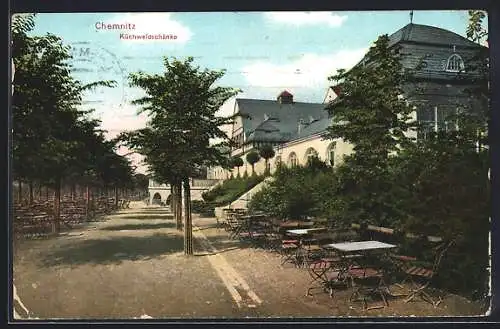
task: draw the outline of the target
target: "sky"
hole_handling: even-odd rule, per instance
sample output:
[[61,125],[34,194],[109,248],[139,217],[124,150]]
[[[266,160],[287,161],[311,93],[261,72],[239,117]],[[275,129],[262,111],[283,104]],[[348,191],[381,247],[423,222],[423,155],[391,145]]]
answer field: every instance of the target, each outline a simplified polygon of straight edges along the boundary
[[[108,131],[107,136],[112,138],[120,132],[144,127],[147,120],[146,114],[139,115],[137,106],[132,105],[131,101],[142,96],[142,91],[128,86],[127,76],[133,72],[159,73],[163,71],[163,57],[181,58],[193,56],[196,64],[203,68],[226,70],[226,74],[218,81],[219,85],[238,88],[243,91],[236,97],[243,98],[274,99],[283,89],[293,93],[295,101],[310,102],[322,102],[329,85],[328,78],[341,68],[348,69],[359,61],[379,35],[393,33],[410,22],[410,11],[372,11],[358,12],[342,11],[337,12],[241,12],[171,13],[49,13],[37,14],[33,35],[54,34],[62,38],[64,42],[72,47],[74,76],[84,83],[100,80],[115,80],[119,84],[114,89],[101,88],[84,95],[84,108],[95,108],[95,115],[102,120],[102,128]],[[468,20],[467,11],[414,11],[413,23],[434,26],[449,30],[464,36]],[[131,40],[128,35],[162,35],[164,39]],[[234,99],[230,99],[220,110],[221,116],[233,113]],[[139,155],[129,155],[141,173],[146,171]],[[118,24],[124,29],[106,29],[107,24]],[[124,155],[128,150],[122,147],[117,151]]]

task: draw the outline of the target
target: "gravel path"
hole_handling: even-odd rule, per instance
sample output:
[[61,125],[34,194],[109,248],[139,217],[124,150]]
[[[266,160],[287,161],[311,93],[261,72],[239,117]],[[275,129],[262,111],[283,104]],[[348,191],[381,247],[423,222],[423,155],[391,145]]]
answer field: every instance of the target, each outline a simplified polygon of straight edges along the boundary
[[146,206],[142,203],[131,203],[131,208],[107,217],[105,221],[90,224],[86,227],[56,238],[18,243],[14,252],[13,277],[18,297],[29,312],[29,316],[17,301],[13,305],[21,318],[60,319],[194,318],[296,317],[381,316],[409,316],[478,315],[484,313],[478,305],[456,296],[449,295],[437,309],[420,301],[408,304],[398,300],[391,301],[390,308],[369,311],[350,310],[347,305],[348,291],[338,291],[333,299],[321,292],[306,298],[305,293],[310,279],[307,271],[289,266],[281,266],[279,257],[274,253],[250,248],[237,241],[229,240],[226,231],[214,228],[215,219],[201,219],[194,215],[195,257],[186,257],[183,253],[183,234],[175,229],[174,220],[165,208]]

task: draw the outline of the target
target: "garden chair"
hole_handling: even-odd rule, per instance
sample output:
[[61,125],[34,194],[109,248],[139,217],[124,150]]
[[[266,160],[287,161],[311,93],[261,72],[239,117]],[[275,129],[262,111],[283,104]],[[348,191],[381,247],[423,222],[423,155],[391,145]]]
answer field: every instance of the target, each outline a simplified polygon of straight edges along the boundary
[[321,288],[322,289],[329,292],[330,298],[333,298],[334,287],[338,284],[346,285],[346,278],[342,269],[340,265],[342,260],[339,258],[321,258],[323,259],[314,260],[308,264],[308,272],[312,279],[309,284],[306,294],[306,296],[310,296],[313,289]]
[[[385,264],[380,257],[380,255],[365,255],[362,257],[357,259],[356,262],[360,266],[352,266],[347,270],[347,274],[350,280],[352,288],[352,292],[349,298],[350,303],[361,300],[363,303],[363,310],[369,310],[373,309],[384,308],[388,306],[388,302],[385,295],[389,293],[389,288],[386,283],[385,272]],[[381,305],[369,306],[366,298],[377,295],[381,297],[383,304]]]
[[281,266],[288,262],[292,262],[297,268],[298,264],[298,258],[297,258],[300,246],[299,247],[300,242],[298,239],[292,238],[286,235],[285,231],[289,228],[281,226],[277,229],[281,238],[281,242],[279,250],[281,257]]
[[279,225],[275,224],[279,221],[273,218],[269,218],[267,221],[267,224],[264,229],[264,235],[265,233],[264,242],[264,247],[266,250],[273,251],[277,251],[277,253],[280,249],[281,242],[282,238],[280,234],[279,233]]
[[327,256],[327,252],[321,246],[334,242],[331,233],[324,232],[322,233],[312,233],[309,238],[303,239],[303,249],[305,250],[303,262],[306,267],[312,262],[325,258]]
[[[333,296],[334,288],[338,286],[339,284],[345,287],[348,283],[346,273],[344,266],[344,260],[334,251],[321,248],[321,252],[313,249],[309,254],[307,260],[307,264],[308,272],[312,279],[306,292],[306,296],[310,295],[311,290],[318,288],[322,288],[325,292],[328,291],[331,299]],[[317,242],[317,246],[321,246],[334,242],[334,238],[332,233],[319,233],[314,236]]]
[[254,247],[260,248],[264,248],[266,240],[267,227],[258,222],[244,220],[241,224],[242,228],[238,236],[241,239],[249,241]]
[[438,300],[434,300],[430,293],[429,288],[440,267],[441,262],[447,251],[454,242],[453,240],[441,243],[436,247],[434,249],[434,259],[432,264],[421,263],[419,264],[417,259],[412,258],[406,259],[402,258],[401,268],[406,276],[399,286],[403,286],[407,281],[410,286],[410,290],[405,302],[409,302],[418,297],[431,304],[436,308],[442,301],[442,297],[438,296]]

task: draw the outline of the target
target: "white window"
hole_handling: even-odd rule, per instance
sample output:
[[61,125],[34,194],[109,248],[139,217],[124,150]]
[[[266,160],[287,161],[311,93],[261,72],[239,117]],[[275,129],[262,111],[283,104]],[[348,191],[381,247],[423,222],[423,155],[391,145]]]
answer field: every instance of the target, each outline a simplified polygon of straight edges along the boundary
[[465,67],[464,62],[461,57],[457,54],[452,54],[448,59],[446,65],[446,71],[451,72],[458,72],[464,70]]
[[276,156],[275,163],[275,167],[277,168],[281,166],[281,156]]

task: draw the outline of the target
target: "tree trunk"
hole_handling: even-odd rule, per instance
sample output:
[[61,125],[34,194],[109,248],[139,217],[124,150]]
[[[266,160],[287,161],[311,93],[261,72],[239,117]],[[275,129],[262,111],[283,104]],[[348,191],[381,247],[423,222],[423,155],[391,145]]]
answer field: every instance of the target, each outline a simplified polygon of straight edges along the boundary
[[192,226],[192,222],[190,201],[190,187],[189,180],[187,177],[184,181],[184,206],[185,210],[184,241],[184,251],[185,255],[193,255],[193,243]]
[[39,182],[37,185],[37,197],[38,201],[41,201],[42,199],[42,184]]
[[114,204],[116,209],[118,209],[118,189],[116,186],[114,189]]
[[18,182],[18,203],[22,205],[23,204],[22,187],[22,182],[20,179]]
[[45,198],[47,202],[49,199],[49,188],[47,185],[45,188]]
[[90,218],[90,189],[89,185],[86,185],[86,193],[85,198],[86,198],[85,202],[86,212],[86,217],[88,221]]
[[170,201],[171,212],[173,213],[175,221],[176,221],[177,224],[177,213],[176,208],[177,204],[176,197],[177,199],[176,193],[176,189],[175,184],[171,183],[171,203]]
[[56,234],[60,232],[60,208],[61,188],[61,180],[57,178],[54,191],[54,214],[52,228],[52,233]]
[[33,186],[33,182],[31,179],[29,182],[29,205],[32,205],[34,200],[34,193]]
[[76,192],[76,184],[73,183],[71,186],[71,200],[73,201],[75,200]]
[[177,228],[180,232],[181,231],[183,227],[182,222],[182,181],[181,181],[176,184],[177,193],[176,191],[177,196],[177,200],[176,211],[178,215],[177,216]]
[[174,189],[173,184],[170,184],[170,190],[171,194],[169,206],[170,207],[170,211],[173,212],[174,204],[175,203],[174,200]]

